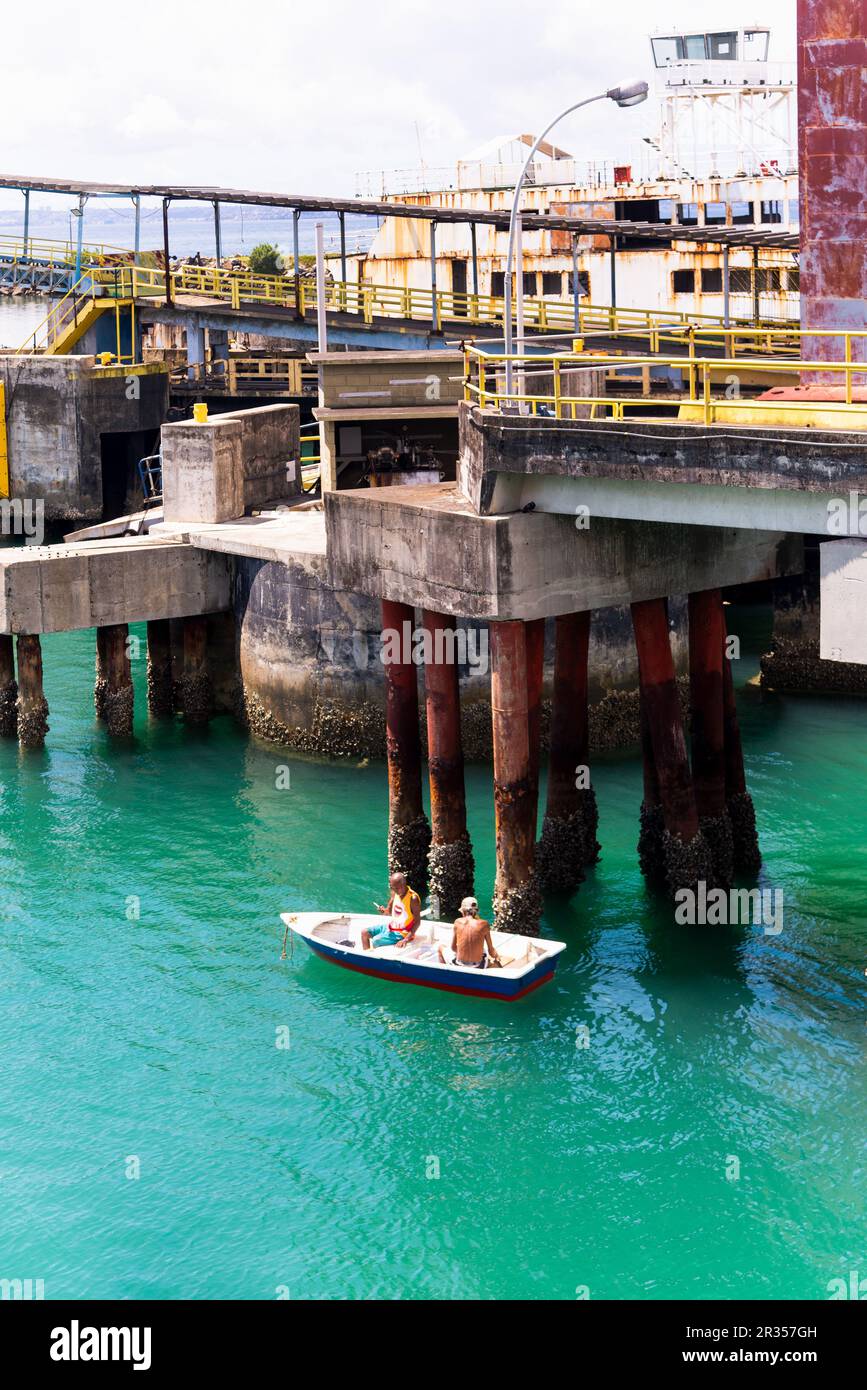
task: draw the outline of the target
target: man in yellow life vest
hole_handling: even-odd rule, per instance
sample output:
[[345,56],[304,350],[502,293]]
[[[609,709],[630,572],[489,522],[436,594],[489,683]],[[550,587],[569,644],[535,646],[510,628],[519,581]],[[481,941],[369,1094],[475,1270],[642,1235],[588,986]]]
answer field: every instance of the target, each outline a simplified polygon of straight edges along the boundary
[[391,894],[387,905],[374,904],[379,912],[388,916],[389,922],[372,933],[365,929],[361,932],[362,945],[365,950],[391,946],[404,947],[411,942],[419,926],[421,909],[420,897],[409,887],[405,874],[395,873],[390,876],[389,883]]

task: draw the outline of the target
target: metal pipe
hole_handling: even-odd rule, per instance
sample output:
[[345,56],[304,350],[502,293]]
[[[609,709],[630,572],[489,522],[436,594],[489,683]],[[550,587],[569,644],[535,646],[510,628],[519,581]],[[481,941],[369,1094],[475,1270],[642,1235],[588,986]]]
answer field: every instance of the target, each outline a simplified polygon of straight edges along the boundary
[[295,312],[296,318],[301,318],[301,287],[300,264],[300,237],[299,232],[300,210],[296,208],[293,212],[293,266],[294,278]]
[[17,706],[18,739],[21,746],[35,748],[43,746],[48,728],[48,707],[43,688],[43,669],[40,636],[28,634],[18,634],[17,641],[18,691]]
[[17,686],[15,676],[14,647],[14,639],[12,635],[0,634],[0,738],[17,738]]
[[753,319],[754,327],[758,327],[760,322],[760,303],[759,280],[759,269],[758,262],[759,248],[755,244],[752,249],[752,270],[753,292]]
[[169,231],[169,222],[168,211],[170,199],[164,197],[162,205],[163,239],[163,248],[165,272],[165,302],[167,307],[173,307],[170,260]]
[[342,210],[338,215],[340,238],[341,280],[344,285],[347,283],[347,262],[346,239],[345,214]]
[[689,593],[688,603],[691,721],[691,761],[696,803],[700,819],[721,817],[725,810],[725,779],[723,693],[723,669],[725,638],[725,622],[720,589]]
[[663,598],[634,602],[631,607],[638,658],[642,697],[645,703],[665,827],[671,836],[679,838],[687,846],[699,832],[698,816],[688,759],[674,665],[672,657],[666,604]]
[[130,667],[128,624],[97,626],[96,678],[94,696],[97,717],[107,724],[109,733],[115,736],[128,736],[132,734],[134,701]]
[[140,256],[141,224],[141,199],[140,195],[134,195],[133,199],[135,212],[134,225],[134,265],[138,267]]
[[723,248],[723,263],[722,267],[723,285],[723,289],[724,327],[728,328],[730,325],[730,284],[729,245],[726,243]]
[[23,189],[24,203],[23,247],[23,258],[27,260],[29,252],[29,231],[30,209],[30,189]]
[[574,232],[571,237],[572,261],[572,283],[573,305],[573,324],[576,335],[580,333],[580,282],[578,260],[578,236]]
[[616,265],[616,236],[612,235],[609,239],[610,279],[610,303],[613,310],[617,308]]
[[214,217],[216,264],[217,271],[221,268],[222,254],[221,229],[220,207],[219,200],[215,199],[213,203]]
[[437,295],[436,235],[436,221],[431,221],[430,226],[431,281],[432,301],[432,327],[434,332],[438,332],[440,324],[439,319],[439,309]]
[[386,744],[389,808],[388,858],[390,871],[403,871],[417,892],[424,891],[427,881],[427,859],[430,842],[430,830],[423,810],[417,669],[412,660],[414,610],[411,605],[382,600],[382,656],[386,688]]
[[532,786],[528,698],[526,630],[521,620],[498,620],[490,623],[491,669],[491,686],[496,842],[495,913],[500,930],[538,931],[538,910],[529,897],[534,878],[535,849],[534,798]]
[[476,223],[470,223],[471,245],[472,270],[473,292],[477,297],[479,293],[479,274],[477,244],[477,228]]
[[79,197],[79,203],[77,214],[78,221],[74,280],[76,284],[81,277],[82,269],[84,208],[86,201],[85,195],[81,194]]
[[324,247],[324,226],[323,222],[316,222],[315,227],[316,285],[318,352],[323,353],[327,351],[327,316]]
[[423,622],[425,641],[425,692],[431,815],[430,888],[435,918],[453,917],[458,914],[462,899],[472,893],[475,866],[467,832],[464,769],[461,735],[457,634],[455,617],[423,610]]

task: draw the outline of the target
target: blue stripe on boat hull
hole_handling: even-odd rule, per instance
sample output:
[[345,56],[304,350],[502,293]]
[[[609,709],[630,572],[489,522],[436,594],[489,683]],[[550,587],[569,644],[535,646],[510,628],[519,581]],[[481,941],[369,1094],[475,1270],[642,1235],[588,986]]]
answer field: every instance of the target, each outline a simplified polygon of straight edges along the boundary
[[357,956],[347,956],[344,952],[308,939],[308,943],[316,955],[342,967],[381,979],[415,984],[473,996],[513,1000],[525,996],[552,978],[556,968],[557,958],[541,960],[532,971],[518,979],[503,978],[498,970],[472,971],[462,968],[437,970],[435,977],[430,968],[421,967],[412,963],[374,957],[371,951],[371,965],[360,964]]

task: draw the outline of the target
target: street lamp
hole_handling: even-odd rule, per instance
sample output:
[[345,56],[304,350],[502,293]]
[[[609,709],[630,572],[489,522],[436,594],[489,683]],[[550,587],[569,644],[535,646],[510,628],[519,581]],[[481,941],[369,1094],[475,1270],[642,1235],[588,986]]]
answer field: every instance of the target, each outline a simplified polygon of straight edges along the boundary
[[[508,397],[513,387],[513,364],[511,358],[513,347],[512,316],[512,293],[511,280],[520,196],[528,169],[539,147],[556,124],[568,115],[580,108],[599,100],[610,99],[619,107],[632,107],[646,100],[648,93],[648,84],[642,81],[613,88],[572,105],[557,115],[536,139],[526,158],[515,188],[510,216],[506,271],[504,278],[504,344],[506,359],[506,393]],[[523,293],[523,265],[516,268],[516,294],[519,314],[522,319]]]

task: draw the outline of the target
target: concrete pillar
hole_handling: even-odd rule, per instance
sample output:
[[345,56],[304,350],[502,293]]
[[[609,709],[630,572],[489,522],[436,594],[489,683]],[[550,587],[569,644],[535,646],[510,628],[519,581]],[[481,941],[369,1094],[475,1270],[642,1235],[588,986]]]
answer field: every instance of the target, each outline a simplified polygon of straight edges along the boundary
[[203,616],[192,616],[183,619],[183,672],[178,685],[178,703],[188,723],[206,723],[213,713],[213,692],[211,680],[207,668],[207,618]]
[[134,702],[128,643],[128,627],[125,623],[97,627],[96,677],[94,695],[97,718],[104,720],[111,734],[117,736],[128,736],[132,734]]
[[541,887],[548,892],[571,892],[584,880],[584,866],[597,860],[599,847],[596,837],[598,814],[594,789],[589,784],[588,663],[590,613],[585,612],[557,616],[547,801],[541,837],[536,852],[536,864]]
[[383,649],[386,683],[386,735],[389,799],[388,872],[403,872],[414,890],[421,895],[426,891],[431,830],[423,808],[422,793],[417,671],[411,658],[414,611],[410,605],[382,600],[382,627],[387,637]]
[[463,898],[472,894],[475,868],[472,847],[467,830],[463,756],[461,738],[459,677],[455,636],[456,622],[455,618],[424,610],[423,621],[426,638],[425,687],[431,818],[431,843],[428,860],[430,897],[435,919],[452,919],[457,916]]
[[0,635],[0,737],[12,738],[17,737],[17,699],[18,689],[15,677],[14,650],[13,636],[9,635]]
[[170,621],[166,619],[148,621],[147,626],[147,692],[148,708],[151,715],[157,718],[171,717],[174,713],[175,705],[172,670],[170,628]]
[[713,883],[713,863],[708,845],[701,833],[689,764],[669,635],[667,607],[664,599],[654,599],[632,604],[632,615],[639,665],[639,676],[650,738],[664,825],[662,849],[669,892],[673,894],[680,888],[695,888],[699,881]]
[[492,713],[497,865],[494,904],[497,929],[538,935],[542,906],[541,894],[535,871],[534,849],[537,788],[533,786],[529,727],[526,625],[521,621],[509,620],[490,623]]
[[229,335],[228,330],[212,328],[208,330],[208,344],[213,362],[220,361],[227,361],[229,356]]
[[726,804],[732,831],[734,873],[755,877],[761,865],[761,855],[759,847],[754,806],[746,786],[742,747],[730,660],[723,658],[723,700]]
[[336,490],[338,485],[337,472],[337,442],[335,422],[330,420],[319,420],[320,467],[320,474],[321,492]]
[[188,377],[191,380],[196,378],[196,367],[200,368],[204,365],[205,355],[204,332],[203,328],[191,321],[186,321],[186,342]]
[[[798,84],[801,325],[808,329],[867,329],[867,183],[860,174],[867,160],[867,103],[863,97],[864,72],[867,67],[867,7],[862,0],[798,0]],[[803,339],[801,352],[806,360],[843,359],[839,343],[833,339]],[[867,358],[867,342],[853,340],[853,360]]]
[[731,885],[733,874],[733,850],[731,825],[726,807],[723,698],[723,664],[725,660],[725,618],[720,589],[690,593],[688,602],[689,630],[692,774],[700,826],[713,856],[716,886],[727,888]]
[[43,746],[48,730],[48,707],[43,690],[43,671],[40,639],[38,635],[19,634],[17,641],[18,675],[17,719],[19,743],[26,748],[37,748]]

